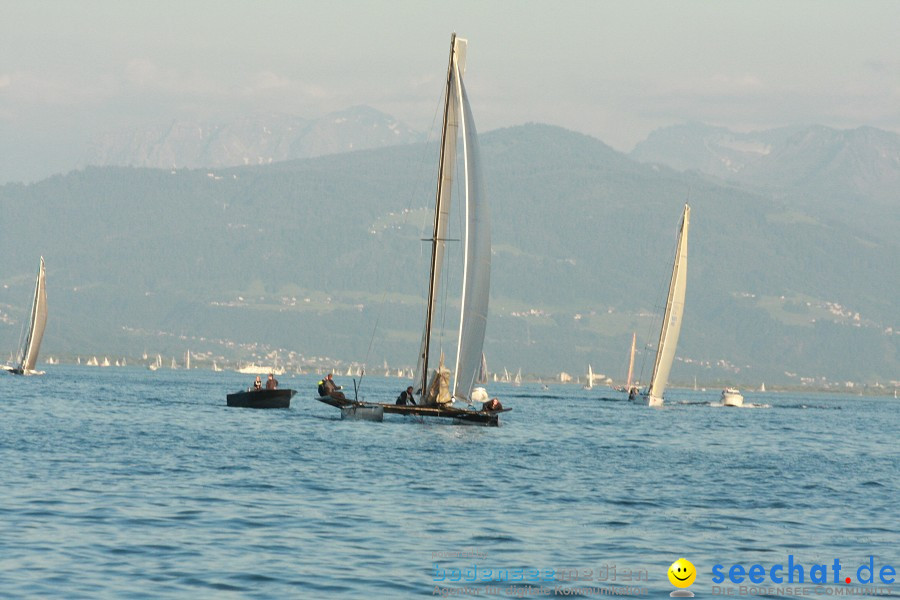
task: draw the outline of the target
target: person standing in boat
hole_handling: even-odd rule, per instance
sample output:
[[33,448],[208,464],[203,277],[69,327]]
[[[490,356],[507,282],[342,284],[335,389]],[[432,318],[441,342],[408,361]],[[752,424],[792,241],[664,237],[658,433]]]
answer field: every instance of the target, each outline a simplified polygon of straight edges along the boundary
[[413,391],[413,387],[409,386],[408,388],[399,395],[395,403],[397,405],[405,406],[406,405],[416,405],[414,398]]
[[332,373],[328,373],[322,384],[325,395],[337,399],[345,400],[345,395],[339,391],[343,388],[335,384],[332,378],[333,377]]
[[262,389],[261,379],[260,376],[257,376],[253,385],[253,391],[258,391]]
[[274,377],[273,373],[269,373],[265,388],[267,390],[273,390],[277,389],[278,381]]

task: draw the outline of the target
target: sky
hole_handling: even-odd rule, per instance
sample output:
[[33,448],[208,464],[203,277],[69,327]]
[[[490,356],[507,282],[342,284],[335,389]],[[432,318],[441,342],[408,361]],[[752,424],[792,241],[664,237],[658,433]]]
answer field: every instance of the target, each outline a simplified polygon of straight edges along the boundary
[[595,137],[626,153],[656,128],[694,120],[743,132],[792,125],[820,124],[842,129],[869,126],[900,133],[900,2],[882,0],[620,1],[454,0],[330,1],[55,0],[0,0],[0,182],[33,180],[80,167],[91,140],[105,133],[145,129],[182,119],[225,120],[251,112],[277,112],[312,118],[357,105],[367,105],[389,114],[417,130],[430,131],[436,116],[452,31],[469,40],[466,84],[480,132],[531,122],[554,124]]

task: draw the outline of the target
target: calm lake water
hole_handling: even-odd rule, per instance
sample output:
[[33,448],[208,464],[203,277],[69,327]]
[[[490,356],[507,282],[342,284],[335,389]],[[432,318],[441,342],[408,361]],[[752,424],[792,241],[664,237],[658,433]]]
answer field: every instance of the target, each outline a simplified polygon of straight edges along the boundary
[[[661,411],[601,398],[610,393],[571,386],[494,385],[488,390],[510,408],[499,428],[456,426],[389,416],[384,423],[340,421],[340,411],[313,400],[317,376],[280,377],[281,386],[300,390],[288,410],[227,409],[224,395],[250,385],[252,377],[233,373],[49,366],[42,377],[0,376],[0,518],[0,598],[395,598],[433,596],[446,589],[476,597],[564,591],[640,587],[651,597],[666,597],[674,590],[665,573],[672,561],[685,556],[699,571],[691,590],[699,597],[713,595],[712,566],[787,564],[789,555],[807,568],[839,559],[849,576],[872,556],[876,570],[890,564],[900,572],[898,404],[893,398],[745,393],[748,408],[718,407],[718,392],[671,391]],[[372,377],[363,382],[366,400],[392,401],[408,382]]]

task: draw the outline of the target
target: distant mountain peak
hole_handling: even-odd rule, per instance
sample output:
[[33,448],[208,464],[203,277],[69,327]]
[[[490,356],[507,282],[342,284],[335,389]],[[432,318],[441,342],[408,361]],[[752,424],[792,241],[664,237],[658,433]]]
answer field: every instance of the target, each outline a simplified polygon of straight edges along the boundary
[[424,139],[424,135],[409,127],[393,117],[368,106],[354,106],[313,119],[275,113],[257,112],[242,115],[229,121],[205,122],[178,120],[144,130],[110,132],[96,138],[84,162],[95,166],[131,166],[157,168],[180,168],[223,167],[260,164],[417,142]]

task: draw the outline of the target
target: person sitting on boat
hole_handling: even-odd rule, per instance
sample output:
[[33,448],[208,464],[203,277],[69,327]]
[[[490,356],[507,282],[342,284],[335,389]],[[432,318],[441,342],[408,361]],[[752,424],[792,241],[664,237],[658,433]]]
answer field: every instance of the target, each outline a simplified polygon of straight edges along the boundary
[[258,391],[262,389],[262,385],[260,376],[257,376],[253,385],[253,391]]
[[409,386],[405,391],[401,392],[396,401],[395,404],[404,406],[407,405],[416,405],[414,398],[413,391],[413,387]]
[[273,374],[269,373],[265,388],[267,390],[272,390],[277,389],[278,383]]
[[502,405],[497,398],[493,398],[488,401],[483,403],[482,408],[483,411],[499,411],[503,409]]
[[342,387],[335,384],[332,378],[334,376],[330,372],[323,381],[321,385],[325,395],[337,399],[345,399],[344,393],[337,391],[342,389]]

